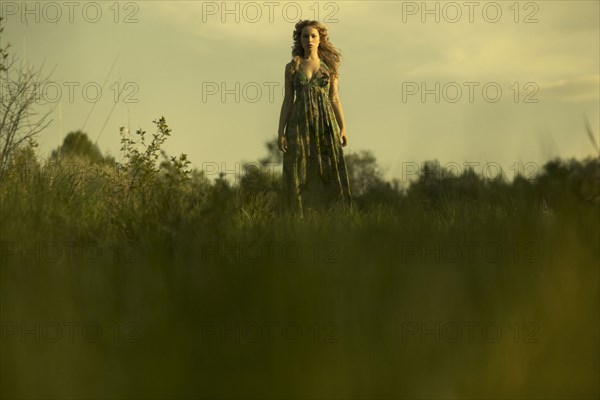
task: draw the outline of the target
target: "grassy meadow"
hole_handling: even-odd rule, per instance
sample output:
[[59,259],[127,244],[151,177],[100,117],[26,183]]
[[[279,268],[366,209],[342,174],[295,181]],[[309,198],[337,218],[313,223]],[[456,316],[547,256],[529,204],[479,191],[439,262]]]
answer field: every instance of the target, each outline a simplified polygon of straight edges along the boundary
[[[153,134],[122,135],[122,160],[102,156],[82,132],[67,137],[62,147],[45,159],[40,158],[33,142],[17,151],[2,176],[0,191],[0,308],[2,325],[0,366],[1,398],[452,398],[599,398],[600,159],[548,161],[535,176],[489,179],[469,170],[457,175],[439,170],[429,161],[409,186],[382,179],[373,156],[367,152],[347,154],[355,209],[308,214],[302,219],[287,215],[279,210],[280,168],[249,168],[234,185],[222,176],[214,182],[192,167],[186,156],[168,157],[160,148],[171,132],[161,117]],[[279,165],[279,155],[273,142],[267,144],[267,156],[253,165]]]

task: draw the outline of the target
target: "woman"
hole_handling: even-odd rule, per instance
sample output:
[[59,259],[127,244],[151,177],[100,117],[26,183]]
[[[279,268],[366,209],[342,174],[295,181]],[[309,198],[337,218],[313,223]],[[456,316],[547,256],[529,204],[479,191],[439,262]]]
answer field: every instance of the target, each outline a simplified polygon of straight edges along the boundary
[[348,144],[341,103],[338,96],[338,73],[340,54],[329,42],[325,26],[317,21],[306,20],[296,23],[293,35],[292,61],[285,66],[285,95],[281,111],[278,135],[278,147],[283,153],[283,209],[303,217],[307,209],[324,210],[334,204],[339,204],[343,207],[352,208],[352,197],[342,147]]

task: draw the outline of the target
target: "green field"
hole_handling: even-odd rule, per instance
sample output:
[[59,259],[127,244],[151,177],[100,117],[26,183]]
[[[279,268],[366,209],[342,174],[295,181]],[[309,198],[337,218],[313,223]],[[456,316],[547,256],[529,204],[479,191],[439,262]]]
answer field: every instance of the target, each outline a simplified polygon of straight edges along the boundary
[[[401,187],[378,176],[367,153],[348,155],[356,206],[352,213],[336,210],[299,219],[278,212],[279,175],[255,170],[233,185],[222,177],[211,183],[200,171],[188,169],[185,157],[159,161],[159,139],[139,149],[123,141],[126,156],[121,163],[63,146],[60,155],[41,161],[33,146],[23,148],[13,159],[0,185],[1,251],[0,283],[2,333],[0,371],[2,398],[546,398],[599,398],[600,165],[598,159],[549,161],[535,177],[489,180],[467,171],[459,176],[421,173],[412,184]],[[270,142],[264,164],[278,160]],[[154,139],[168,131],[163,120]]]

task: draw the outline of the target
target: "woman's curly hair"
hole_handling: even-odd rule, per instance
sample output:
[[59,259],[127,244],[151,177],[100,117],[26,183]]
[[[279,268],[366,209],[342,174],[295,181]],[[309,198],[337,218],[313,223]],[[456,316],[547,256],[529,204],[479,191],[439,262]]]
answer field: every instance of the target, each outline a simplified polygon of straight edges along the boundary
[[338,77],[339,75],[339,68],[341,57],[341,51],[334,47],[329,40],[327,29],[323,24],[315,20],[300,20],[296,25],[293,33],[292,60],[290,69],[290,73],[294,74],[298,71],[300,63],[305,55],[301,42],[301,36],[303,28],[307,26],[311,26],[317,30],[320,38],[320,42],[317,50],[319,58],[326,63],[330,70],[330,75]]

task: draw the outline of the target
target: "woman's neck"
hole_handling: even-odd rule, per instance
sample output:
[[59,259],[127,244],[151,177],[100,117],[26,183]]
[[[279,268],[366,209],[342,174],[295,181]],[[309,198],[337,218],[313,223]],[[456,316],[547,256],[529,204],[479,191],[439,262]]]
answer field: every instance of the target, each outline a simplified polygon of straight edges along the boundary
[[307,56],[305,56],[304,55],[303,60],[319,60],[319,57],[317,52],[313,52],[315,53],[311,53]]

